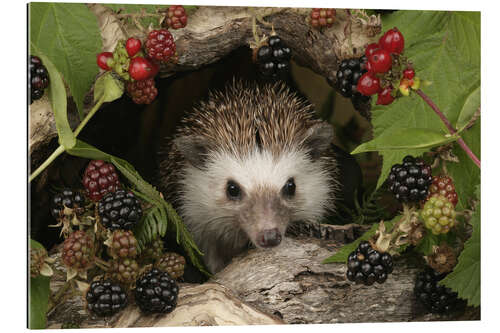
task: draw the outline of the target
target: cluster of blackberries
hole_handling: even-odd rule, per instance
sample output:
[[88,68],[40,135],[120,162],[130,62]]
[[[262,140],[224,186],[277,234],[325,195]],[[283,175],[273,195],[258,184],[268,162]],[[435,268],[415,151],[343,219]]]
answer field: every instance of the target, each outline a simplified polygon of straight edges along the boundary
[[385,282],[388,276],[393,270],[393,263],[392,256],[387,253],[381,253],[371,247],[370,243],[366,241],[361,241],[356,250],[350,253],[347,264],[347,280],[358,283],[362,283],[368,286],[373,284],[374,282],[383,283]]
[[[109,267],[103,277],[92,282],[85,295],[87,311],[99,316],[112,316],[127,306],[130,292],[134,293],[134,298],[141,311],[148,313],[169,313],[176,307],[179,288],[175,280],[183,275],[186,261],[181,255],[171,252],[163,253],[163,242],[159,237],[146,245],[144,253],[150,255],[147,262],[141,262],[140,258],[136,260],[138,253],[138,242],[132,230],[139,222],[143,215],[141,203],[134,194],[123,189],[118,179],[118,175],[112,164],[99,160],[91,160],[86,168],[83,177],[83,185],[87,192],[65,189],[53,196],[50,212],[63,228],[65,239],[61,249],[61,258],[67,270],[68,278],[72,278],[77,274],[83,277],[96,263],[99,255],[107,253]],[[85,226],[89,223],[80,223],[79,219],[87,214],[91,206],[87,198],[96,204],[95,212],[97,220],[106,229],[106,233],[98,232],[99,228],[91,227],[87,230],[82,229],[73,231],[72,225]],[[36,276],[40,274],[47,254],[31,251],[30,274]],[[155,264],[140,277],[141,271],[149,264]],[[107,245],[107,252],[101,250],[102,245]]]
[[398,201],[406,203],[411,202],[416,203],[427,199],[429,188],[432,182],[431,167],[425,163],[422,159],[413,157],[408,155],[409,156],[404,157],[402,164],[396,164],[392,166],[388,179],[389,189],[395,196]]
[[285,79],[290,66],[289,64],[291,57],[291,49],[283,42],[279,36],[275,35],[269,37],[267,45],[261,46],[257,51],[256,59],[260,73],[265,77],[276,79]]
[[49,83],[49,79],[47,69],[42,63],[41,59],[36,56],[30,56],[28,85],[30,92],[30,105],[34,101],[39,99],[43,96],[44,90],[48,87]]
[[99,201],[98,210],[102,225],[106,228],[112,230],[116,230],[120,229],[125,230],[130,230],[137,224],[142,216],[142,211],[140,202],[132,193],[122,190],[118,190],[107,194]]
[[339,66],[336,76],[337,81],[336,82],[337,88],[343,97],[350,98],[353,105],[356,110],[362,109],[362,106],[370,102],[370,96],[361,95],[357,90],[357,85],[360,78],[363,74],[367,72],[366,66],[367,60],[366,56],[361,56],[363,57],[346,59],[342,60]]
[[464,301],[458,298],[457,293],[446,287],[438,284],[438,282],[444,278],[448,274],[444,273],[439,273],[429,267],[428,267],[417,275],[414,292],[417,301],[424,305],[429,312],[443,314],[448,314],[459,309],[465,305]]
[[59,193],[58,193],[52,198],[51,207],[51,215],[57,220],[62,216],[64,212],[64,208],[68,208],[76,211],[75,213],[79,214],[83,209],[85,200],[83,195],[78,191],[74,191],[70,189],[64,189]]
[[[177,304],[177,300],[179,289],[175,280],[167,273],[154,268],[150,270],[136,280],[136,287],[134,293],[134,297],[135,301],[141,310],[146,313],[168,313],[174,310]],[[86,294],[87,308],[89,311],[99,316],[110,316],[117,313],[128,305],[128,299],[127,292],[118,284],[110,280],[103,279],[92,282]]]

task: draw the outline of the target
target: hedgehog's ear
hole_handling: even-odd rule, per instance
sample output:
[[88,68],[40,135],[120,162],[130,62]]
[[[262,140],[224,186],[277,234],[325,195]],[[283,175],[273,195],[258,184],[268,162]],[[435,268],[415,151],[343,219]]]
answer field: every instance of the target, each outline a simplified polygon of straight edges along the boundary
[[177,149],[185,158],[192,165],[197,168],[201,168],[204,164],[207,155],[208,149],[208,144],[207,140],[199,136],[193,135],[187,136],[181,136],[173,140],[174,145]]
[[322,122],[316,124],[309,128],[304,141],[304,145],[308,150],[313,160],[317,159],[330,149],[334,135],[333,129],[331,125],[327,123]]

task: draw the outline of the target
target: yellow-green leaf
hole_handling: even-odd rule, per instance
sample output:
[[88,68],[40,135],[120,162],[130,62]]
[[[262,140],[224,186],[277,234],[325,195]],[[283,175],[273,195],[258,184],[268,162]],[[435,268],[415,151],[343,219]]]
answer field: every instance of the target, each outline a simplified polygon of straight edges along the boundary
[[124,84],[121,80],[114,76],[112,72],[108,71],[97,79],[94,86],[94,101],[96,102],[104,97],[103,102],[110,102],[115,100],[119,98],[123,95],[124,89]]
[[[49,73],[50,83],[48,90],[48,94],[55,119],[55,122],[58,134],[59,143],[66,149],[72,148],[76,143],[76,139],[70,126],[67,115],[67,99],[66,90],[63,81],[59,72],[52,62],[46,56],[39,52],[37,53]],[[34,47],[35,51],[36,47]]]
[[457,122],[456,127],[460,132],[467,126],[477,110],[479,109],[480,105],[480,88],[479,86],[473,90],[467,97],[463,106],[461,110]]
[[423,128],[399,128],[388,133],[384,133],[374,139],[359,146],[351,153],[354,154],[373,151],[401,150],[406,149],[417,149],[430,148],[452,142],[458,139],[458,136],[449,135],[439,131]]

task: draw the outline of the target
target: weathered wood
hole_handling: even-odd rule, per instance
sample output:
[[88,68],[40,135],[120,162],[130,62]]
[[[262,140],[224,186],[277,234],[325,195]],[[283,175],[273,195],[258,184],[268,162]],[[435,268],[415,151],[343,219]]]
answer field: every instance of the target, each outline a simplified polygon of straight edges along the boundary
[[131,327],[155,327],[178,326],[211,326],[234,325],[249,325],[284,324],[279,318],[260,311],[238,299],[230,290],[216,283],[206,283],[202,285],[185,284],[181,283],[178,304],[175,310],[168,314],[143,315],[136,305],[132,304],[116,315],[110,318],[101,318],[90,315],[85,311],[83,298],[79,295],[75,295],[59,306],[49,318],[49,328],[60,328],[64,322],[78,323],[80,328]]
[[[79,291],[68,291],[68,298],[49,313],[49,328],[56,328],[67,322],[78,323],[82,328],[99,327],[149,327],[172,326],[235,325],[298,323],[306,324],[321,323],[390,322],[449,320],[480,320],[480,309],[467,309],[465,313],[458,313],[452,316],[443,316],[428,314],[416,304],[413,294],[414,279],[420,267],[402,259],[396,259],[394,271],[384,284],[368,286],[356,285],[345,279],[346,264],[321,264],[323,260],[333,254],[342,243],[331,239],[300,238],[286,238],[279,247],[268,250],[253,249],[233,259],[232,263],[207,283],[199,285],[181,283],[178,306],[171,314],[147,316],[141,314],[136,305],[131,304],[122,312],[111,318],[103,319],[88,315],[84,309],[84,301]],[[65,276],[64,268],[59,264],[55,264],[55,277],[51,281],[51,289],[55,292],[64,284]]]
[[[59,328],[66,323],[78,324],[80,328],[131,327],[195,326],[249,325],[284,324],[280,318],[263,312],[243,302],[227,288],[217,283],[194,284],[180,283],[177,308],[170,314],[144,315],[131,299],[128,307],[119,313],[109,318],[96,317],[85,310],[85,301],[82,292],[73,286],[66,289],[61,302],[48,312],[48,328]],[[50,256],[55,259],[53,266],[54,275],[51,279],[50,289],[54,295],[65,286],[66,278],[66,271],[61,261],[60,253],[56,251]],[[89,280],[95,272],[89,271]]]
[[[375,16],[363,17],[342,9],[337,10],[336,22],[333,27],[322,31],[314,29],[305,21],[311,9],[291,8],[262,8],[209,6],[198,8],[189,18],[189,23],[185,28],[171,31],[175,39],[178,56],[178,63],[161,65],[160,76],[165,78],[179,72],[199,69],[223,58],[231,52],[254,41],[253,30],[253,17],[257,17],[259,36],[263,34],[269,36],[271,32],[271,23],[276,32],[293,50],[293,60],[299,64],[309,68],[326,78],[332,84],[336,83],[335,76],[339,57],[346,55],[353,55],[353,49],[357,50],[357,55],[361,55],[362,46],[374,41],[374,35],[381,30],[381,19]],[[88,7],[97,17],[102,38],[104,51],[112,51],[118,41],[133,36],[144,39],[146,33],[134,27],[124,25],[116,16],[113,11],[100,4],[93,4]],[[30,125],[29,148],[30,154],[40,149],[56,136],[56,130],[48,98],[44,97],[30,105]],[[70,123],[78,122],[75,110],[70,113]],[[88,109],[91,105],[91,98],[87,98],[85,104]]]
[[[392,322],[444,320],[450,320],[458,318],[434,315],[425,315],[414,300],[413,291],[415,277],[420,268],[410,264],[405,260],[396,259],[394,271],[384,284],[375,284],[371,286],[356,285],[348,281],[345,276],[347,266],[343,263],[333,264],[321,264],[322,261],[334,253],[326,248],[320,241],[311,238],[297,239],[286,238],[284,243],[275,249],[265,250],[254,249],[244,255],[236,257],[231,264],[215,276],[215,281],[229,288],[244,301],[268,313],[279,315],[287,323],[344,323],[367,322]],[[479,319],[477,312],[476,315],[460,318]]]

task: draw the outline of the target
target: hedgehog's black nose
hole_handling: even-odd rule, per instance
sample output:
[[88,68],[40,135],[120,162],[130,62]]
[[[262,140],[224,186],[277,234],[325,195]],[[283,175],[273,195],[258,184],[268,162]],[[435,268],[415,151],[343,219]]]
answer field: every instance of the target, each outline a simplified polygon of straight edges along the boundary
[[269,229],[261,231],[258,235],[257,240],[258,245],[262,247],[273,247],[279,245],[281,241],[281,235],[278,229],[274,228],[275,229]]

